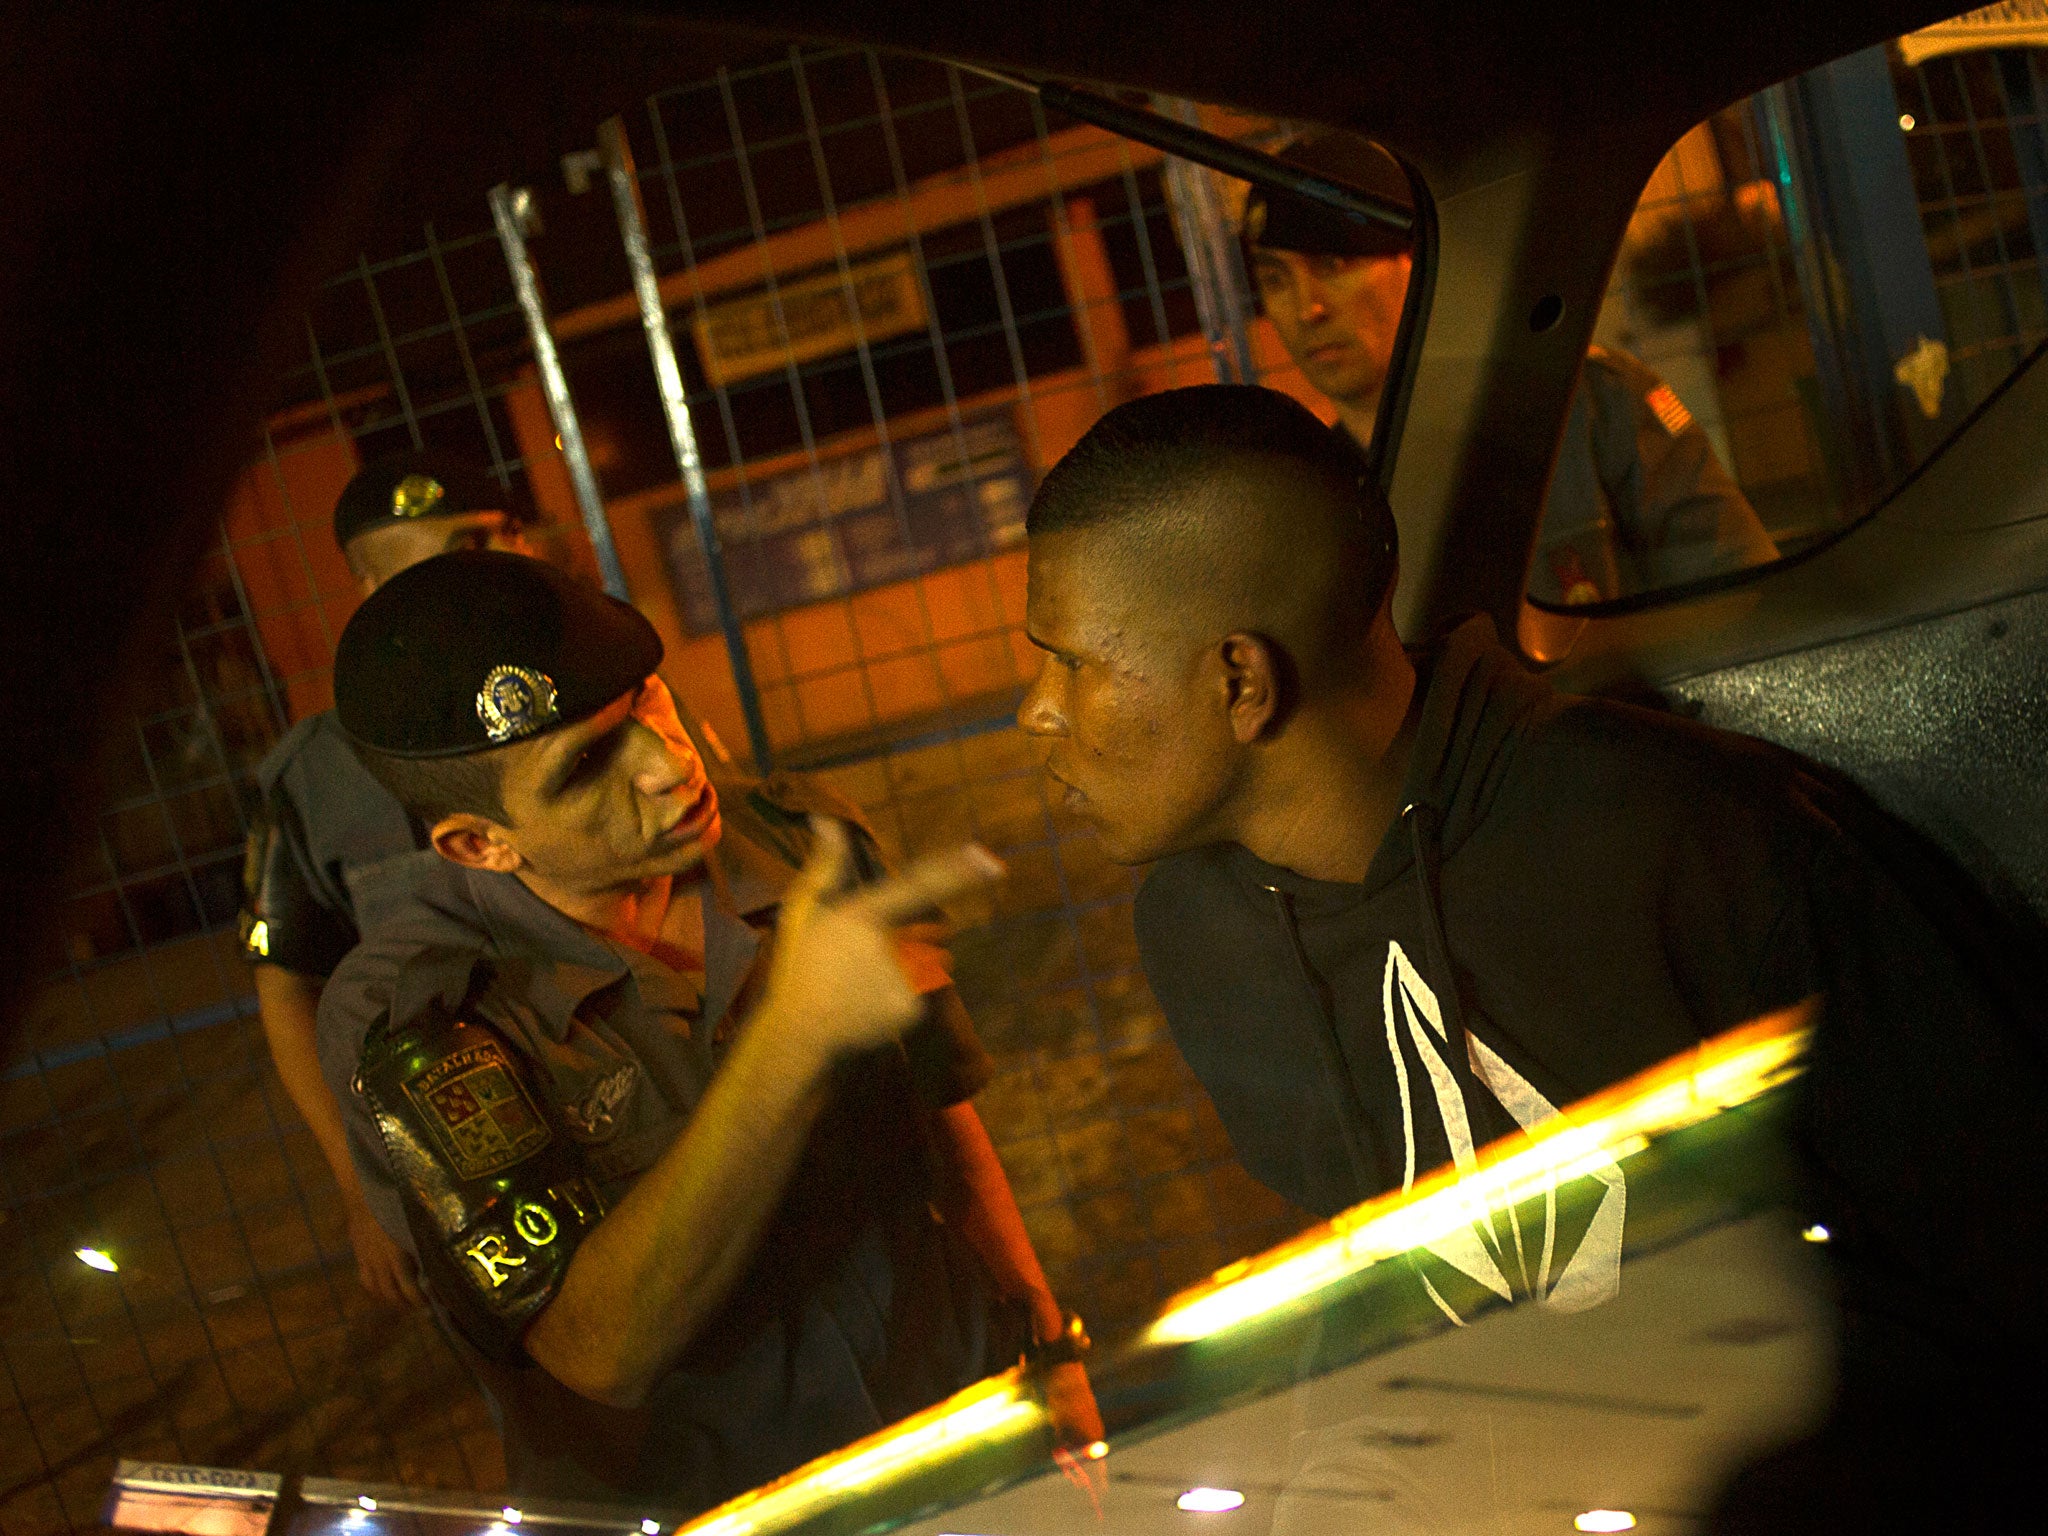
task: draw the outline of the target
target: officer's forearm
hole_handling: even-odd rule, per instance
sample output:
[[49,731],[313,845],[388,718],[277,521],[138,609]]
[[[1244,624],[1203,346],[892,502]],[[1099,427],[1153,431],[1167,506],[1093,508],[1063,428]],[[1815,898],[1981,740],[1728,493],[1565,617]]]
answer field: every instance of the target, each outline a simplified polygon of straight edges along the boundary
[[1006,1294],[1029,1301],[1036,1336],[1043,1342],[1058,1335],[1063,1317],[1027,1232],[1009,1182],[982,1122],[971,1104],[961,1102],[940,1112],[944,1141],[958,1174],[963,1200],[959,1208],[947,1212],[983,1260],[995,1282]]
[[341,1110],[323,1077],[317,1051],[317,1012],[323,980],[269,964],[258,964],[253,969],[260,1018],[273,1062],[287,1093],[311,1131],[347,1203],[360,1206],[363,1196],[360,1181],[350,1156]]
[[534,1361],[579,1395],[614,1406],[634,1407],[726,1297],[746,1265],[793,1172],[822,1102],[828,1064],[807,1042],[807,1030],[764,1010],[749,1021],[682,1134],[583,1241],[553,1298],[524,1334],[525,1348]]

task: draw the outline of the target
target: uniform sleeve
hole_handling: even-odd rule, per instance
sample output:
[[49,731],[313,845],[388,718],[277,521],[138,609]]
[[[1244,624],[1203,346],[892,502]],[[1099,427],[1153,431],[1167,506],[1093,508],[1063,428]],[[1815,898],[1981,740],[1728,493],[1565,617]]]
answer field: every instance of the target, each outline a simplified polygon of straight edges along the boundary
[[[550,1303],[581,1241],[603,1216],[603,1202],[575,1143],[562,1133],[530,1062],[494,1027],[480,1004],[433,999],[396,1026],[380,1012],[364,1028],[360,1020],[379,1007],[362,983],[378,957],[360,949],[330,984],[323,1002],[323,1068],[347,1108],[352,1153],[376,1218],[417,1257],[435,1303],[464,1337],[488,1359],[510,1364],[527,1363],[520,1341],[525,1328]],[[445,964],[454,996],[473,956],[410,955],[408,982]],[[350,1036],[362,1042],[350,1068]]]
[[733,785],[733,793],[721,799],[728,818],[751,839],[795,870],[808,856],[811,844],[809,817],[820,815],[832,817],[851,829],[856,878],[862,884],[879,878],[886,870],[876,837],[860,809],[832,787],[805,776],[778,774],[766,780]]
[[926,996],[924,1017],[905,1037],[903,1042],[917,1097],[926,1107],[936,1109],[967,1101],[985,1087],[994,1074],[994,1065],[955,989],[948,987]]
[[350,1155],[370,1210],[387,1235],[418,1259],[420,1255],[409,1228],[402,1191],[390,1168],[367,1105],[356,1086],[363,1044],[370,1029],[382,1024],[388,958],[374,941],[353,951],[330,978],[320,995],[316,1037],[323,1078],[341,1109]]
[[305,976],[329,976],[360,937],[350,914],[323,891],[314,874],[302,819],[288,791],[279,783],[270,789],[252,822],[245,853],[243,910],[239,924],[245,955],[251,963],[270,963]]
[[[983,1089],[994,1075],[994,1064],[955,988],[949,985],[925,994],[925,1015],[902,1039],[917,1099],[928,1108],[937,1109],[968,1101]],[[851,830],[858,882],[865,884],[883,878],[889,871],[873,833],[856,813],[844,817]],[[927,939],[943,947],[947,932],[941,919],[919,928],[928,928]]]
[[1624,354],[1598,350],[1589,355],[1584,377],[1590,399],[1592,440],[1598,473],[1612,507],[1617,537],[1638,572],[1633,591],[1654,591],[1776,560],[1777,549],[1705,433],[1669,385],[1648,367]]

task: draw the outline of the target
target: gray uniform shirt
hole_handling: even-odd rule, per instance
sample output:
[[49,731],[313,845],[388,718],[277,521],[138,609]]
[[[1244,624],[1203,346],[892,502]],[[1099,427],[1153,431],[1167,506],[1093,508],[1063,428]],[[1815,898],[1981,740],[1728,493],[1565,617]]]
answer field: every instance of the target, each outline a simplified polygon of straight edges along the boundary
[[435,1243],[417,1241],[406,1198],[353,1079],[368,1032],[438,1005],[487,1022],[526,1063],[553,1122],[577,1146],[590,1177],[611,1204],[682,1134],[722,1060],[739,998],[789,866],[729,828],[721,856],[726,895],[701,885],[706,949],[701,979],[586,931],[509,876],[460,868],[427,851],[401,862],[403,895],[387,904],[325,988],[319,1020],[323,1070],[342,1105],[369,1204],[394,1238],[420,1257],[430,1293],[471,1347],[503,1418],[508,1466],[518,1492],[588,1499],[658,1498],[673,1507],[705,1508],[920,1408],[1010,1361],[1023,1340],[1022,1318],[997,1300],[979,1260],[936,1215],[938,1167],[929,1142],[932,1112],[979,1089],[989,1066],[954,995],[942,992],[903,1050],[880,1051],[846,1069],[749,1270],[641,1410],[621,1413],[574,1396],[463,1307],[463,1278]]
[[358,905],[374,902],[396,860],[416,852],[424,842],[406,810],[363,768],[331,710],[300,720],[268,753],[256,771],[274,844],[252,874],[251,917],[263,919],[261,946],[251,945],[250,958],[310,976],[327,976],[358,939]]
[[1656,371],[1624,352],[1592,347],[1572,401],[1539,530],[1529,595],[1544,603],[1571,605],[1670,589],[1702,578],[1768,563],[1778,555],[1775,546],[1703,430]]

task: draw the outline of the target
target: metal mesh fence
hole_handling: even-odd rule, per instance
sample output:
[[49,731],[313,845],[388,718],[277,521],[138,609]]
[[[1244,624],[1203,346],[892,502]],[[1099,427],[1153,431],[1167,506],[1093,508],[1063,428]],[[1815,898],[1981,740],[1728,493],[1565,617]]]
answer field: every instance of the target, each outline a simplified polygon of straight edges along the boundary
[[[812,765],[869,813],[888,852],[906,856],[970,835],[997,849],[1014,871],[995,914],[957,942],[960,989],[999,1062],[999,1080],[978,1100],[1055,1285],[1108,1336],[1134,1324],[1171,1289],[1277,1237],[1299,1220],[1238,1170],[1208,1104],[1173,1050],[1136,967],[1129,906],[1134,883],[1046,805],[1034,750],[1007,721],[1037,660],[1022,636],[1022,512],[1039,475],[1108,407],[1147,390],[1214,377],[1156,152],[1046,115],[1031,97],[940,67],[857,52],[793,50],[781,59],[656,96],[631,126],[663,298],[677,332],[726,564],[777,762]],[[663,482],[611,502],[623,553],[650,546],[661,556],[686,634],[709,634],[702,554],[667,466]],[[708,715],[720,707],[687,663],[709,647],[690,638],[671,680]],[[556,326],[567,337],[587,323],[567,313]]]
[[[325,706],[332,645],[357,593],[327,528],[335,495],[362,455],[389,443],[450,442],[515,485],[523,469],[502,414],[504,389],[486,385],[478,360],[504,347],[508,281],[494,239],[440,240],[430,226],[420,250],[337,277],[307,320],[307,360],[285,383],[304,403],[278,413],[163,648],[157,700],[107,766],[97,837],[68,881],[62,963],[30,1007],[22,1053],[0,1079],[0,1363],[0,1529],[31,1532],[93,1525],[113,1454],[352,1472],[431,1484],[488,1486],[499,1475],[499,1452],[482,1404],[426,1318],[375,1309],[359,1289],[331,1175],[271,1070],[234,924],[255,766],[289,720]],[[82,1249],[106,1255],[112,1272],[81,1262]]]
[[1658,167],[1637,207],[1595,339],[1639,357],[1664,377],[1690,408],[1774,537],[1783,545],[1834,525],[1836,496],[1827,478],[1812,390],[1800,387],[1816,370],[1790,240],[1756,113],[1743,102],[1689,132]]
[[[1006,713],[1031,663],[1020,637],[1022,514],[1035,478],[1107,407],[1146,389],[1212,377],[1155,153],[1086,127],[1049,121],[1032,97],[942,68],[854,52],[792,55],[662,95],[630,122],[664,302],[687,345],[681,362],[705,462],[727,577],[777,760],[843,756],[919,721],[928,727]],[[703,636],[714,630],[707,577],[659,421],[581,387],[580,357],[599,353],[600,326],[630,327],[632,310],[599,306],[556,317],[582,410],[611,413],[599,432],[621,465],[608,486],[624,546],[650,541],[678,598],[677,630]]]
[[[1156,152],[1044,114],[1035,99],[936,65],[796,49],[777,61],[656,96],[634,124],[652,247],[672,325],[692,340],[682,359],[727,566],[777,761],[823,764],[899,855],[975,835],[1010,860],[1014,875],[992,920],[959,940],[959,983],[1002,1071],[979,1101],[1055,1285],[1112,1337],[1175,1287],[1273,1239],[1298,1219],[1238,1171],[1208,1104],[1173,1050],[1136,967],[1129,906],[1133,883],[1046,806],[1033,750],[1007,721],[1037,659],[1022,636],[1022,512],[1037,479],[1103,411],[1136,393],[1215,377]],[[612,512],[626,550],[638,514],[664,557],[686,631],[707,632],[700,549],[672,483]],[[685,668],[672,676],[708,713],[717,708]]]
[[1952,55],[1894,68],[1894,83],[1919,211],[1948,336],[1948,356],[1966,409],[1989,395],[2048,333],[2048,74],[2038,49],[2003,49]]

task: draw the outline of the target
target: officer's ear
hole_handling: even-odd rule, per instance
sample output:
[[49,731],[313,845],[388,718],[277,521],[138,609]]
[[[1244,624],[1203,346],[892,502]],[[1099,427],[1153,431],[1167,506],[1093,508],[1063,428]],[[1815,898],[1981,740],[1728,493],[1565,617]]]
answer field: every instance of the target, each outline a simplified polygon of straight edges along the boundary
[[381,583],[381,576],[368,556],[365,535],[360,533],[341,548],[351,574],[354,578],[362,595],[366,598],[373,593]]
[[473,813],[457,812],[444,817],[430,829],[429,842],[443,858],[465,867],[504,873],[514,873],[523,863],[522,857],[507,839],[503,827],[487,818]]

